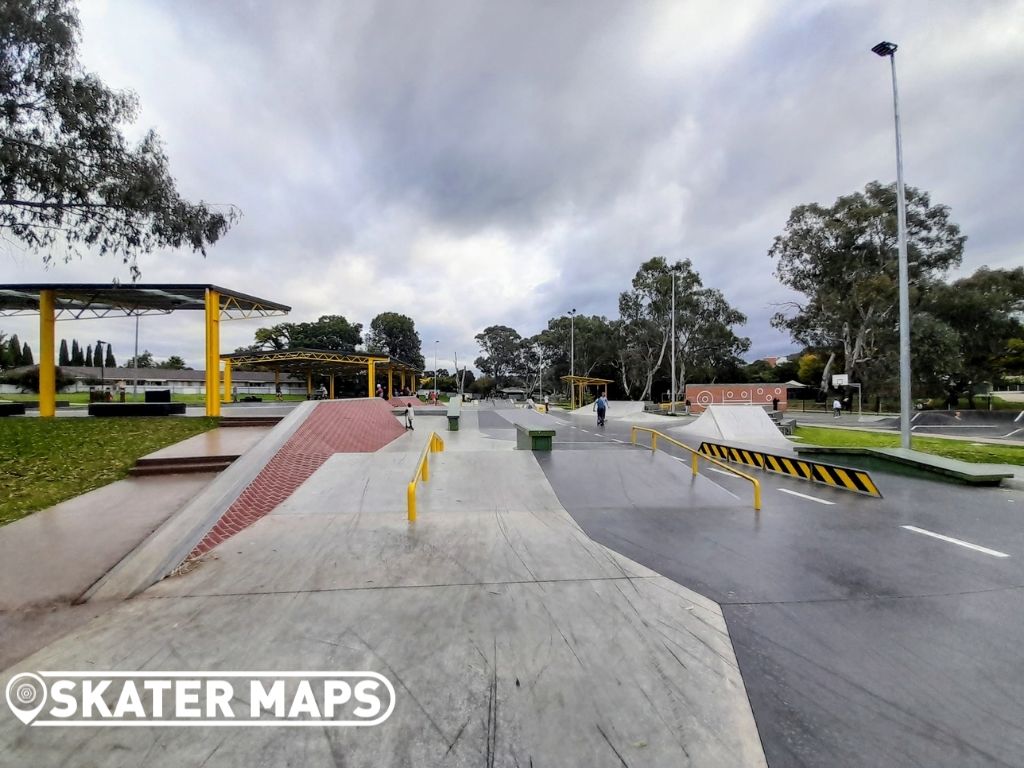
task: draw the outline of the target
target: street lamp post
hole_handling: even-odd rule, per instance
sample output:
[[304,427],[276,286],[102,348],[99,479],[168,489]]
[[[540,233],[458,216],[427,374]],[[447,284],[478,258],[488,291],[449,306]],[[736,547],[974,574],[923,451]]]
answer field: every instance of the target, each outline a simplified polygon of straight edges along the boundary
[[900,118],[898,92],[895,65],[896,44],[883,41],[872,48],[873,52],[882,57],[889,57],[891,66],[893,93],[896,148],[897,176],[898,230],[899,325],[900,363],[899,371],[900,391],[900,421],[901,447],[909,450],[911,446],[910,416],[912,407],[911,400],[910,321],[908,263],[906,223],[906,205],[903,173]]
[[434,373],[433,380],[434,386],[434,402],[437,403],[438,399],[438,381],[437,358],[439,340],[435,340]]
[[676,291],[676,271],[674,267],[671,270],[672,289],[671,304],[671,350],[670,373],[671,378],[670,389],[670,415],[675,415],[676,389],[676,355],[675,351],[676,339],[676,311],[675,307]]
[[[574,359],[574,323],[575,315],[577,310],[574,308],[569,311],[571,322],[570,362],[570,376],[575,376]],[[570,379],[570,399],[571,407],[575,408],[575,382]]]

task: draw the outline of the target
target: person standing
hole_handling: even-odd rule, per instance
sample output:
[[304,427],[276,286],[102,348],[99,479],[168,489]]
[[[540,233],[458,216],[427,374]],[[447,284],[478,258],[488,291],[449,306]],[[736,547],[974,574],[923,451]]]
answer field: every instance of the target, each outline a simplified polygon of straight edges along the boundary
[[544,395],[543,400],[544,408],[544,412],[547,413],[549,412],[550,404],[550,399],[549,395]]
[[834,418],[840,418],[842,405],[838,397],[833,399],[832,407]]
[[407,402],[405,410],[405,426],[407,430],[413,430],[414,428],[413,421],[414,423],[414,408],[411,402]]
[[597,413],[597,420],[598,426],[604,426],[605,424],[606,413],[608,408],[608,402],[604,393],[602,393],[595,402],[594,409]]

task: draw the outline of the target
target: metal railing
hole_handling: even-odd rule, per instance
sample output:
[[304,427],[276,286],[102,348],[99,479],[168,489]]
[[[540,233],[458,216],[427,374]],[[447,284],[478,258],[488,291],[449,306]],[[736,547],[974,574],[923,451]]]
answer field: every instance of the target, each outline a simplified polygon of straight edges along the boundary
[[637,432],[646,432],[651,434],[651,449],[653,453],[657,448],[658,437],[690,453],[692,473],[696,477],[699,473],[699,460],[702,459],[752,483],[754,491],[753,508],[758,512],[761,508],[761,489],[760,482],[755,478],[713,458],[701,454],[695,449],[656,430],[632,425],[631,430],[631,443],[637,446]]
[[407,487],[407,506],[409,522],[416,522],[416,489],[419,480],[429,482],[429,463],[428,458],[430,453],[444,452],[444,441],[436,432],[432,432],[427,443],[424,447],[416,466],[416,470]]

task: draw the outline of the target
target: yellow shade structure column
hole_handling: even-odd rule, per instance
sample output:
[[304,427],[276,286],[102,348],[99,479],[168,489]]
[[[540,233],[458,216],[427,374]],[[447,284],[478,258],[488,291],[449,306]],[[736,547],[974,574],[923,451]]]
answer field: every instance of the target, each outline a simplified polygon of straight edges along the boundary
[[219,340],[220,308],[220,293],[207,287],[205,294],[205,317],[206,369],[205,374],[206,396],[206,416],[211,417],[216,417],[220,415],[220,363]]
[[329,397],[331,400],[335,399],[335,375],[332,373],[329,378]]
[[40,397],[39,404],[41,417],[54,417],[56,410],[56,384],[54,359],[55,323],[55,291],[47,289],[40,291],[39,300],[40,324],[39,393]]
[[393,387],[393,371],[390,367],[388,370],[388,397],[389,399],[394,396]]
[[411,374],[411,390],[414,395],[416,394],[417,386],[417,378],[415,374]]
[[406,381],[405,372],[403,369],[400,373],[400,385],[402,390],[402,394],[405,394],[406,386]]
[[372,398],[375,397],[376,371],[376,361],[371,359],[367,362],[368,380],[368,397]]
[[224,387],[222,401],[222,403],[230,403],[233,401],[232,394],[232,361],[228,359],[224,361],[224,373],[223,377]]

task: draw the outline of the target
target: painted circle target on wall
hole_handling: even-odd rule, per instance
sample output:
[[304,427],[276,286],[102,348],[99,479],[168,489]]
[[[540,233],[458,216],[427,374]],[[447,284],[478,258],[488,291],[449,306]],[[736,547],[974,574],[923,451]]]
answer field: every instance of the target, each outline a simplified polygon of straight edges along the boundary
[[727,391],[726,394],[726,398],[729,399],[733,399],[735,394],[731,391]]
[[703,390],[696,395],[695,400],[698,404],[702,406],[706,406],[712,404],[714,400],[712,395],[708,390]]
[[763,395],[764,393],[764,388],[762,387],[760,387],[756,390],[758,395]]
[[777,395],[781,395],[782,393],[782,388],[775,388],[774,394]]

